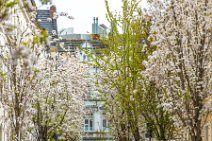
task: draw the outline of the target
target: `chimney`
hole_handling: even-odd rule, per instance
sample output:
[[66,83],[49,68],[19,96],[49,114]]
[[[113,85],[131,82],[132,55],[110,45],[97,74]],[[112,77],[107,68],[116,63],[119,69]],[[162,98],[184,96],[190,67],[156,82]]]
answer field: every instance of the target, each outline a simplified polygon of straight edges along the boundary
[[50,16],[53,17],[53,16],[56,11],[56,6],[54,5],[53,4],[50,8]]
[[95,23],[96,30],[96,34],[98,34],[98,17],[96,17],[96,25]]
[[95,34],[96,33],[95,22],[95,17],[93,17],[92,30],[92,34]]

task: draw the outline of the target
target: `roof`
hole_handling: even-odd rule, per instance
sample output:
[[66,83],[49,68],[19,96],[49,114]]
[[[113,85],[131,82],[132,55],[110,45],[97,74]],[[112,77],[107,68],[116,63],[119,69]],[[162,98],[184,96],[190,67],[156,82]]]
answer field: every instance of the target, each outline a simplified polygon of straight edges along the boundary
[[86,42],[86,45],[88,45],[93,49],[104,48],[105,46],[101,41],[89,40],[75,40],[61,39],[63,40],[59,40],[57,41],[51,42],[50,46],[55,47],[55,46],[58,47],[58,52],[74,52],[77,50],[75,49],[79,47],[83,47],[83,46]]

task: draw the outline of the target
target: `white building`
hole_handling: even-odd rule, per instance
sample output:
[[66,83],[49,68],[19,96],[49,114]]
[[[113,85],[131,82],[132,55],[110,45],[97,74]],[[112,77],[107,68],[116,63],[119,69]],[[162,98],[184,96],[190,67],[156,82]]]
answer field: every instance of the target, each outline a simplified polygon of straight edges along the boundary
[[[91,66],[89,70],[88,71],[88,82],[90,82],[89,87],[89,92],[85,101],[85,112],[86,112],[84,124],[84,130],[85,134],[83,139],[84,141],[101,140],[109,141],[112,140],[110,133],[109,123],[105,115],[104,106],[104,101],[98,96],[98,92],[95,89],[95,84],[94,86],[95,80],[95,74],[98,73],[98,69],[95,69],[97,68]],[[90,41],[86,41],[80,46],[84,49],[89,50],[93,50],[95,49],[94,44],[93,45]],[[90,61],[89,57],[82,51],[80,51],[80,60],[83,61]],[[101,44],[99,41],[99,46],[101,46]]]

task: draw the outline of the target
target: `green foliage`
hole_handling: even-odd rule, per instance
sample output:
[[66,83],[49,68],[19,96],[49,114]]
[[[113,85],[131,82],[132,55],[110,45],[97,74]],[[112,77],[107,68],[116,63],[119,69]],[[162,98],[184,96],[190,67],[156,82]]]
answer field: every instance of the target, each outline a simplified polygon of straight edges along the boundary
[[0,72],[0,80],[4,80],[5,81],[7,76],[5,72],[1,71]]
[[139,90],[143,93],[142,98],[138,98],[140,99],[140,108],[142,115],[144,118],[146,123],[148,123],[151,125],[151,129],[155,138],[158,140],[163,140],[165,141],[173,138],[176,131],[177,130],[173,123],[175,122],[172,119],[172,113],[168,111],[165,110],[161,104],[162,100],[161,96],[164,92],[159,88],[157,88],[156,84],[153,82],[148,82],[148,81],[144,83],[145,90]]
[[5,8],[9,8],[13,7],[17,4],[19,3],[16,1],[8,1],[4,4]]
[[41,28],[40,33],[39,35],[35,35],[33,38],[33,44],[40,44],[45,43],[46,39],[47,41],[48,35],[48,31],[46,29],[42,29]]
[[140,140],[141,136],[141,130],[146,130],[142,128],[145,123],[149,122],[154,125],[152,129],[157,139],[161,139],[165,140],[171,138],[175,129],[173,125],[173,121],[171,119],[171,114],[163,109],[159,107],[161,101],[158,97],[159,94],[155,85],[151,83],[147,85],[143,82],[145,81],[141,73],[146,69],[142,62],[149,59],[147,58],[156,50],[156,46],[152,45],[153,37],[157,33],[151,30],[152,22],[151,17],[147,14],[140,10],[139,5],[140,1],[136,0],[123,0],[122,13],[113,14],[110,10],[107,0],[105,0],[107,12],[107,18],[111,24],[111,30],[107,39],[101,40],[107,46],[104,48],[89,50],[83,49],[84,52],[88,54],[92,61],[88,62],[89,65],[92,65],[101,70],[101,74],[97,75],[97,82],[96,84],[99,89],[99,91],[102,95],[103,99],[106,99],[106,108],[110,118],[112,126],[119,140],[136,140]]
[[47,4],[49,1],[50,0],[40,0],[42,4]]
[[99,91],[106,100],[106,106],[109,110],[112,123],[114,128],[118,128],[117,133],[119,140],[129,140],[132,138],[139,140],[141,136],[139,131],[141,127],[139,126],[141,117],[141,107],[138,106],[142,94],[138,90],[143,89],[140,87],[144,87],[139,83],[142,79],[142,72],[145,68],[142,62],[148,59],[148,56],[152,54],[156,47],[151,45],[152,39],[151,35],[153,34],[150,29],[151,27],[151,19],[144,18],[146,15],[140,9],[138,5],[140,1],[136,0],[130,0],[132,1],[123,0],[123,6],[122,13],[118,14],[113,14],[110,10],[107,0],[105,1],[108,15],[107,17],[112,27],[108,38],[102,41],[107,47],[89,51],[83,50],[90,55],[88,56],[93,59],[91,64],[89,61],[89,64],[94,66],[102,71],[102,74],[97,78],[99,83],[97,83],[101,89]]
[[17,3],[18,5],[18,0],[11,1],[9,0],[0,0],[0,24],[8,18],[8,17],[11,13],[10,12],[11,8],[15,6]]

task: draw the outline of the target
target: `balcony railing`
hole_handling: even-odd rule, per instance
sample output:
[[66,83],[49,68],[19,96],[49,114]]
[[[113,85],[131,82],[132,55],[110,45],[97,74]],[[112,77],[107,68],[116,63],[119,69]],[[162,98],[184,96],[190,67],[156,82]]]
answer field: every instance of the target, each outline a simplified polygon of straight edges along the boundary
[[[84,127],[84,131],[87,132],[96,132],[93,127]],[[110,132],[111,130],[111,128],[109,128],[101,127],[103,128],[99,131],[106,132]]]
[[84,131],[87,132],[94,132],[94,131],[93,127],[84,127]]

